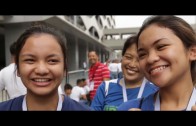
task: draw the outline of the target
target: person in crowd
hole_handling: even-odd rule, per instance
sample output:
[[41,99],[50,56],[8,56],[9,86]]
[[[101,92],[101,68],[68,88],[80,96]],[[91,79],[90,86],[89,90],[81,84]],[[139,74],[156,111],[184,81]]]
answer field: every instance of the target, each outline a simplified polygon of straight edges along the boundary
[[68,83],[64,85],[64,91],[66,96],[70,97],[70,95],[72,91],[72,86]]
[[83,88],[83,83],[82,79],[77,79],[77,85],[73,87],[72,92],[70,96],[70,98],[71,98],[78,102],[81,100],[79,99],[87,100],[85,92]]
[[111,62],[108,67],[110,72],[110,79],[117,79],[118,77],[118,66],[117,59],[113,59],[115,60],[112,60],[112,64]]
[[66,41],[65,36],[59,31],[55,28],[50,25],[43,22],[38,22],[33,24],[27,29],[21,35],[17,40],[16,45],[16,52],[15,61],[17,68],[17,74],[21,79],[23,83],[27,89],[27,93],[26,94],[4,102],[0,103],[0,111],[37,111],[42,110],[46,111],[83,110],[89,110],[91,109],[65,96],[58,93],[58,88],[66,74],[67,66],[67,62],[66,45],[65,47]]
[[10,46],[11,60],[11,64],[10,64],[6,67],[1,70],[0,73],[0,91],[6,90],[8,94],[10,100],[11,99],[12,99],[21,95],[27,94],[26,93],[26,89],[21,80],[19,76],[18,78],[16,71],[15,73],[16,68],[15,61],[14,61],[16,50],[16,42],[13,42]]
[[90,89],[88,85],[87,84],[87,80],[84,78],[81,79],[83,84],[82,83],[82,87],[85,93],[86,97],[86,99],[82,99],[79,101],[85,104],[88,105],[90,104],[89,95]]
[[93,100],[91,106],[92,109],[98,111],[116,111],[119,105],[128,100],[134,99],[147,96],[152,93],[156,92],[158,88],[154,85],[147,81],[144,77],[144,75],[140,68],[138,60],[137,50],[136,43],[137,43],[136,36],[131,36],[133,37],[128,38],[125,43],[122,52],[122,66],[121,64],[123,74],[123,78],[120,78],[109,81],[105,81],[99,86],[94,99]]
[[171,16],[153,16],[147,19],[143,24],[138,34],[138,44],[137,42],[138,49],[139,61],[141,68],[144,73],[146,78],[159,87],[159,91],[150,95],[146,98],[133,100],[123,104],[119,108],[119,110],[131,110],[154,111],[166,111],[170,110],[174,111],[189,111],[196,102],[196,91],[194,86],[195,82],[195,77],[196,73],[195,69],[196,61],[196,35],[194,31],[190,25],[182,19],[178,17],[170,15]]
[[101,81],[109,80],[110,78],[110,72],[107,66],[100,62],[99,63],[98,53],[97,55],[96,51],[90,51],[88,54],[89,62],[91,65],[89,71],[89,76],[88,74],[90,86],[90,100],[92,101],[96,93],[98,86],[103,82]]
[[109,58],[108,57],[104,63],[104,65],[106,65],[108,67],[110,63],[111,62]]

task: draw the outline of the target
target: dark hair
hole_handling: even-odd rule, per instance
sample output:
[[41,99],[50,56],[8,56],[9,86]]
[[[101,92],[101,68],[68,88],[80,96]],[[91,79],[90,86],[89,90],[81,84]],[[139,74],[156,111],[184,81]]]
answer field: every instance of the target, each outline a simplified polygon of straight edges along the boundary
[[16,42],[13,42],[10,46],[9,50],[10,50],[11,55],[13,55],[14,56],[16,52]]
[[72,86],[68,83],[64,85],[64,90],[67,90],[72,89]]
[[[187,22],[180,18],[175,16],[154,16],[147,18],[144,22],[141,28],[140,29],[139,34],[138,32],[137,42],[139,42],[139,38],[142,32],[151,25],[155,24],[161,27],[165,27],[168,28],[173,31],[174,34],[182,41],[185,48],[186,49],[190,48],[191,46],[196,45],[196,35],[194,31],[190,25]],[[193,83],[195,83],[196,79],[195,81],[194,77],[196,74],[196,61],[192,61],[191,64],[191,74]]]
[[137,42],[137,36],[135,35],[133,36],[132,36],[128,38],[127,39],[124,44],[124,46],[122,51],[122,55],[123,57],[125,53],[128,48],[134,44],[138,43]]
[[82,82],[82,79],[77,79],[77,83],[76,81],[77,85],[81,83],[79,82]]
[[37,22],[33,24],[31,25],[33,26],[31,26],[27,29],[25,31],[18,39],[16,45],[16,55],[15,59],[17,67],[18,70],[19,68],[19,55],[21,51],[21,50],[26,42],[27,39],[33,35],[37,34],[41,34],[44,33],[49,34],[55,37],[57,41],[61,47],[64,57],[64,70],[67,70],[67,55],[66,57],[67,52],[65,51],[67,51],[66,46],[66,39],[65,37],[61,32],[50,25],[43,22]]
[[93,50],[91,51],[89,51],[88,55],[92,52],[93,52],[98,56],[100,55],[95,51]]
[[80,79],[84,82],[86,79],[84,78]]

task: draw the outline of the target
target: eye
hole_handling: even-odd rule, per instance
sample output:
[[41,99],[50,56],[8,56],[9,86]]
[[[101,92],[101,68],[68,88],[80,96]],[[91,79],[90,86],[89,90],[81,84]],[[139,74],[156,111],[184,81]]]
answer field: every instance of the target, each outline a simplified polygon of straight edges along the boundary
[[132,60],[133,58],[133,57],[125,55],[126,56],[124,56],[126,60]]
[[138,55],[139,59],[142,59],[146,57],[144,56],[148,55],[144,52],[139,52]]
[[55,59],[52,59],[48,60],[48,63],[51,64],[55,64],[59,62],[59,60]]
[[157,50],[161,50],[166,49],[164,48],[168,45],[162,45],[164,44],[160,45],[157,45]]
[[28,64],[33,64],[35,60],[33,59],[24,59],[24,62]]

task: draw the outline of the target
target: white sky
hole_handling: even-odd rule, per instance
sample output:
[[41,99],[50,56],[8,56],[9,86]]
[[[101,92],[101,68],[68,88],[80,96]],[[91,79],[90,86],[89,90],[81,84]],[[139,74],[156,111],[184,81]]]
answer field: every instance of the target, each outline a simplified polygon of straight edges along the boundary
[[[135,27],[139,27],[141,26],[143,22],[148,16],[117,16],[119,15],[115,16],[116,25],[115,28],[126,28]],[[196,16],[182,16],[178,15],[178,17],[180,17],[187,21],[189,24],[193,24],[196,23]]]

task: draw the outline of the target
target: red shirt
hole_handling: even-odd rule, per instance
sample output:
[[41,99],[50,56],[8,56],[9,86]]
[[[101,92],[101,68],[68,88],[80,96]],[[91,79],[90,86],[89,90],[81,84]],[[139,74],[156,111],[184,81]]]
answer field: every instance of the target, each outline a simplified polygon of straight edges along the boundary
[[89,79],[90,81],[94,81],[94,88],[91,92],[90,90],[90,99],[92,100],[94,97],[96,93],[96,91],[98,87],[102,82],[104,78],[108,78],[109,80],[110,76],[110,72],[107,66],[99,62],[98,61],[95,65],[91,66],[90,70],[89,71]]

